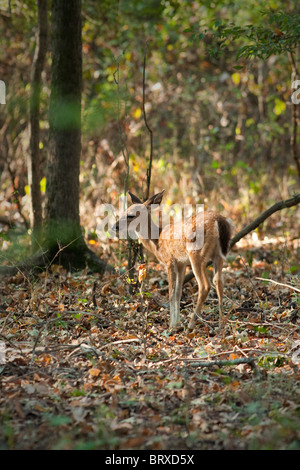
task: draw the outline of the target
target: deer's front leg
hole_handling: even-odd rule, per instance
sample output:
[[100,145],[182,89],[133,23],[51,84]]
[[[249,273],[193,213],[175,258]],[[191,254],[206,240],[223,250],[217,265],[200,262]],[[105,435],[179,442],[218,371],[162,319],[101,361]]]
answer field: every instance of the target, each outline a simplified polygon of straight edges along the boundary
[[183,263],[179,263],[179,261],[176,265],[176,278],[175,293],[175,297],[176,301],[175,302],[175,308],[176,324],[180,323],[180,302],[182,294],[182,291],[185,273],[186,267],[187,266]]
[[170,328],[175,328],[179,320],[179,307],[178,302],[179,304],[176,294],[176,281],[178,273],[177,267],[174,262],[170,263],[167,267],[168,281],[169,293],[170,315],[170,322],[169,324]]

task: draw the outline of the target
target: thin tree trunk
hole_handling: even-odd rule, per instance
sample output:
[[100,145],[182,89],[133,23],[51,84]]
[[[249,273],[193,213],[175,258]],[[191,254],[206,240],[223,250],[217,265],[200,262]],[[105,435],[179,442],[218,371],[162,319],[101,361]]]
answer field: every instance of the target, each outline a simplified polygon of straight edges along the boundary
[[41,76],[47,50],[48,22],[47,17],[48,9],[47,0],[38,0],[38,28],[35,52],[32,65],[31,78],[30,109],[30,151],[28,157],[28,182],[30,190],[31,202],[30,224],[32,229],[32,248],[35,251],[40,243],[42,220],[42,204],[40,186],[41,175],[40,170],[40,129],[39,125],[40,109]]
[[82,269],[87,266],[92,270],[102,274],[107,270],[113,271],[113,268],[100,259],[86,246],[80,224],[79,209],[79,179],[81,148],[81,108],[82,74],[81,8],[81,0],[64,1],[60,0],[52,0],[52,23],[51,40],[52,62],[51,94],[49,115],[50,133],[50,149],[47,164],[47,173],[45,218],[43,226],[43,237],[41,249],[30,258],[17,266],[10,266],[0,267],[0,274],[38,270],[50,267],[53,262],[61,264],[70,269]]
[[145,105],[145,88],[146,66],[146,60],[148,48],[148,43],[146,43],[145,51],[144,52],[143,73],[143,84],[142,88],[143,92],[143,112],[144,122],[150,137],[150,149],[149,164],[147,170],[147,184],[145,200],[149,199],[150,195],[151,173],[152,169],[153,151],[153,132],[148,123]]
[[[300,179],[300,159],[299,148],[297,140],[299,118],[298,117],[298,109],[299,105],[295,103],[292,103],[292,126],[291,147],[292,155],[295,162],[299,179]],[[294,54],[293,52],[290,52],[290,60],[292,68],[291,83],[297,80],[297,66]]]

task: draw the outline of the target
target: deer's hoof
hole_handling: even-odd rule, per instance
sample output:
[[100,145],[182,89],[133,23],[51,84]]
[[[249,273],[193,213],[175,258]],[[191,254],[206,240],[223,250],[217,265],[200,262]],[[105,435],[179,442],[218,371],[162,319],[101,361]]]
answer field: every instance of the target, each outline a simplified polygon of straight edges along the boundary
[[184,327],[183,329],[183,326],[178,324],[179,325],[171,326],[169,327],[169,331],[172,335],[173,334],[183,331]]

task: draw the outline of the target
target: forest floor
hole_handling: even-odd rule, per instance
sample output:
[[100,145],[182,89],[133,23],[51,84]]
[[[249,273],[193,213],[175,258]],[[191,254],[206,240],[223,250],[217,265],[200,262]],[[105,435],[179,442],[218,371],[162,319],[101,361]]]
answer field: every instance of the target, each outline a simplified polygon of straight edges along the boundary
[[[102,279],[86,272],[70,274],[57,264],[33,279],[21,273],[0,279],[0,449],[90,449],[213,450],[300,449],[300,380],[299,239],[267,242],[251,248],[245,244],[231,254],[224,270],[225,285],[224,308],[226,314],[226,325],[223,331],[218,330],[218,308],[216,292],[213,288],[194,332],[181,331],[175,334],[168,332],[167,283],[166,274],[159,265],[149,261],[146,266],[146,277],[136,294],[128,294],[129,284],[125,274],[107,275]],[[197,283],[193,280],[185,284],[181,305],[182,317],[185,321],[191,313],[197,297]],[[258,278],[265,277],[280,283],[268,282]]]

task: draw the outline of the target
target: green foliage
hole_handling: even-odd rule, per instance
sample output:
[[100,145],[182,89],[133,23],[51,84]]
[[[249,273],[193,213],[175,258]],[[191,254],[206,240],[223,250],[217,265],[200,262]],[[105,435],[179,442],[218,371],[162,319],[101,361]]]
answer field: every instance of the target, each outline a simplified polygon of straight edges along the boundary
[[[122,148],[126,142],[130,155],[130,169],[129,184],[143,193],[145,188],[144,178],[149,150],[149,141],[142,114],[142,70],[146,41],[148,46],[145,88],[147,115],[154,139],[152,185],[168,184],[169,197],[174,203],[191,196],[197,203],[209,199],[211,206],[222,206],[225,201],[238,201],[238,215],[251,215],[262,208],[256,204],[258,198],[268,204],[282,196],[282,191],[292,193],[297,183],[294,165],[290,155],[291,120],[290,115],[290,82],[291,72],[288,54],[299,41],[299,16],[296,2],[252,0],[225,1],[147,0],[133,1],[105,0],[98,2],[82,0],[83,36],[83,61],[81,199],[83,224],[90,231],[95,230],[94,210],[99,199],[114,203],[124,183],[124,169],[122,161]],[[0,77],[7,82],[7,102],[0,119],[0,127],[7,124],[10,138],[9,158],[18,181],[19,198],[28,220],[27,167],[26,158],[30,80],[30,68],[34,51],[37,16],[36,1],[12,2],[13,21],[4,24],[0,57],[6,76]],[[44,178],[48,151],[48,120],[51,54],[49,50],[43,80],[41,118],[41,178]],[[4,164],[5,156],[0,166],[2,191],[5,199],[12,198],[11,179]],[[65,106],[60,119],[74,125],[72,107]],[[0,214],[7,216],[9,211],[17,216],[18,209],[15,205]]]
[[248,24],[245,26],[239,26],[234,23],[218,19],[202,29],[201,33],[191,29],[186,31],[193,31],[193,38],[203,40],[208,33],[218,40],[218,45],[210,48],[209,51],[212,56],[221,55],[228,46],[228,41],[238,41],[242,39],[247,44],[239,46],[235,59],[256,57],[262,59],[266,59],[273,55],[278,55],[287,52],[293,52],[300,43],[300,13],[287,13],[281,10],[274,11],[272,9],[260,11],[265,24],[261,25]]
[[258,363],[259,366],[264,367],[267,369],[272,369],[276,367],[281,367],[286,363],[286,359],[285,357],[278,354],[272,354],[274,355],[269,354],[269,355],[262,356],[259,362]]
[[160,18],[164,8],[163,2],[160,0],[149,0],[145,2],[138,0],[126,0],[119,2],[120,10],[121,14],[133,19],[137,20],[148,21],[153,22],[151,21],[156,21]]

